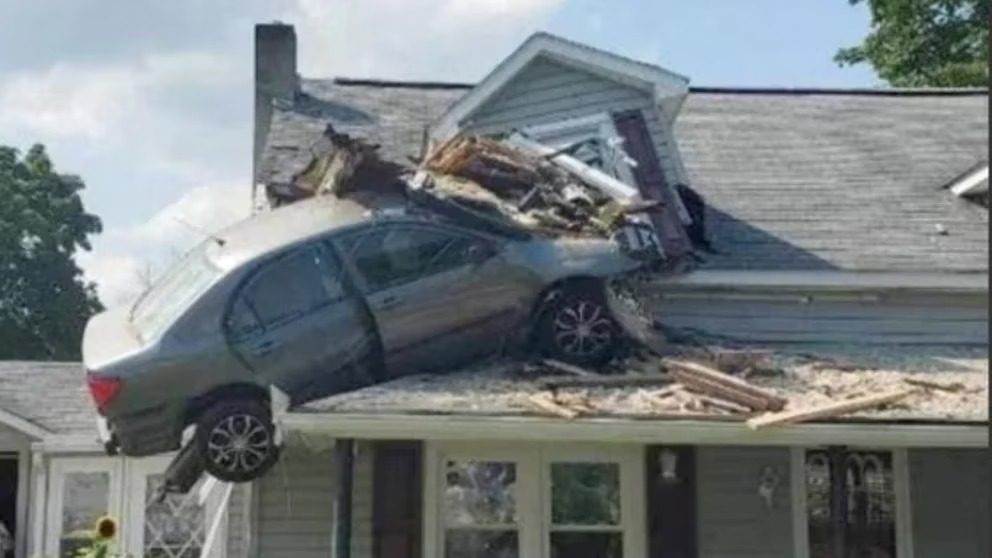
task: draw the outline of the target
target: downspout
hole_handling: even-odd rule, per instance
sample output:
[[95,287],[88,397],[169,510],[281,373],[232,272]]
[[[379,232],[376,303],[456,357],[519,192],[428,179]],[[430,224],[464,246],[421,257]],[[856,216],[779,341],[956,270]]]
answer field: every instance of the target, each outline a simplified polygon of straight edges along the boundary
[[337,439],[335,445],[335,452],[336,474],[335,485],[336,493],[334,515],[333,558],[350,558],[351,554],[352,501],[353,485],[354,459],[354,439]]

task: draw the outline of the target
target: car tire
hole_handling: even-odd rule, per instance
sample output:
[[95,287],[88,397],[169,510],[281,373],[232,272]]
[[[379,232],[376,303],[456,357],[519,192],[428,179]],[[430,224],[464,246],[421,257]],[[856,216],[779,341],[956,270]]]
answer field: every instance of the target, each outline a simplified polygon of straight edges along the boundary
[[538,338],[541,353],[545,356],[580,366],[599,366],[608,362],[617,351],[620,341],[620,330],[611,313],[600,283],[584,282],[570,285],[563,289],[558,297],[552,301],[539,318],[538,327]]
[[234,399],[216,403],[205,411],[197,422],[195,441],[199,455],[207,472],[221,481],[238,483],[251,481],[264,475],[278,460],[279,448],[276,443],[275,428],[268,408],[261,401],[249,399]]

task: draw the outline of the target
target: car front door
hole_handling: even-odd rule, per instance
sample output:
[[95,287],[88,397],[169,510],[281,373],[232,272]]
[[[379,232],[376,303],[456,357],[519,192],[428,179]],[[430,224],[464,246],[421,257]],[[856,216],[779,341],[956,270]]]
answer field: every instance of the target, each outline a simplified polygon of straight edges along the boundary
[[465,363],[475,357],[499,350],[527,310],[528,286],[506,271],[505,263],[498,253],[498,245],[492,240],[454,229],[417,223],[381,225],[353,233],[340,240],[339,247],[360,277],[369,307],[374,315],[384,351],[387,375],[395,376],[418,372],[435,371]]
[[295,404],[321,396],[355,388],[368,383],[374,332],[357,293],[347,285],[342,268],[329,249],[321,244],[313,244],[290,252],[267,262],[247,281],[237,294],[226,320],[226,330],[233,349],[265,384],[274,384],[290,395]]

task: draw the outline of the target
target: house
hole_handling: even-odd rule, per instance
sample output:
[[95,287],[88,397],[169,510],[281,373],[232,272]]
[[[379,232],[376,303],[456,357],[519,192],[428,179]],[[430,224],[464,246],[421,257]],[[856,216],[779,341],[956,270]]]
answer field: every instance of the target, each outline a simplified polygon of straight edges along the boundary
[[[666,253],[697,252],[706,260],[696,270],[659,279],[652,308],[672,332],[780,348],[783,374],[753,379],[801,404],[893,388],[909,378],[940,384],[895,406],[834,419],[752,430],[737,416],[658,403],[635,388],[563,390],[597,411],[571,420],[541,415],[521,402],[544,385],[512,364],[490,363],[444,376],[410,377],[302,406],[278,418],[287,436],[281,460],[265,478],[245,485],[222,485],[205,478],[188,496],[153,497],[169,458],[106,457],[96,442],[95,419],[78,363],[1,363],[0,381],[0,520],[14,527],[18,557],[59,555],[73,547],[72,533],[106,512],[122,518],[121,547],[133,555],[245,557],[427,558],[437,556],[619,557],[828,556],[829,548],[870,548],[880,557],[988,556],[989,518],[988,489],[987,271],[987,91],[720,89],[691,87],[683,75],[545,34],[532,36],[477,84],[301,79],[296,73],[296,39],[291,25],[269,24],[256,26],[255,154],[253,199],[260,210],[288,194],[286,188],[309,163],[326,127],[376,143],[380,159],[407,169],[430,148],[461,132],[498,135],[522,128],[552,146],[591,134],[619,136],[636,164],[617,171],[626,181],[665,200],[666,224],[660,235]],[[703,199],[703,219],[686,196],[687,187]]]

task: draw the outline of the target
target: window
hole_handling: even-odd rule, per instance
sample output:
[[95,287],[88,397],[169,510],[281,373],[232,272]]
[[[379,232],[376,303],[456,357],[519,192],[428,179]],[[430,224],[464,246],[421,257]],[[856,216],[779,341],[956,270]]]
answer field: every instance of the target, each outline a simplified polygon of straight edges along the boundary
[[369,291],[373,292],[414,281],[424,276],[440,273],[469,263],[485,254],[491,254],[491,250],[483,241],[423,227],[387,226],[349,235],[340,240],[343,253],[351,260],[365,281]]
[[221,271],[210,262],[205,253],[204,243],[185,256],[181,261],[171,268],[147,291],[134,304],[131,315],[132,324],[143,341],[155,338],[162,334],[220,275]]
[[509,558],[518,556],[518,531],[516,507],[516,464],[512,462],[460,461],[446,461],[445,484],[443,497],[445,536],[444,557],[449,558]]
[[889,451],[852,450],[844,448],[805,450],[802,459],[802,475],[805,485],[805,505],[799,509],[805,516],[805,535],[809,558],[831,558],[840,555],[850,558],[903,558],[907,553],[901,549],[899,534],[907,517],[899,517],[897,484],[908,482],[906,478],[897,479],[897,454]]
[[618,463],[551,463],[551,490],[550,555],[554,558],[580,557],[585,556],[600,558],[623,558],[620,481],[620,469]]
[[473,450],[470,444],[436,444],[428,451],[428,475],[438,480],[425,484],[426,510],[436,510],[437,537],[428,539],[428,553],[453,558],[620,558],[645,555],[643,477],[643,458],[640,447],[619,447],[607,450],[583,447],[559,449],[526,445],[505,451],[485,449]]
[[251,333],[261,327],[267,329],[276,328],[299,318],[306,314],[343,296],[343,290],[339,281],[330,279],[338,266],[328,267],[327,257],[321,249],[310,247],[268,263],[250,282],[240,295],[240,300],[236,301],[227,322],[228,331],[233,335]]
[[139,558],[221,558],[224,553],[224,545],[215,543],[211,552],[204,553],[210,530],[216,525],[214,541],[223,541],[222,529],[226,518],[226,485],[218,482],[201,503],[199,495],[206,481],[202,480],[185,495],[169,494],[162,502],[155,498],[170,457],[156,457],[136,459],[110,458],[54,458],[52,462],[47,522],[48,526],[43,555],[61,558],[72,558],[87,542],[84,532],[92,529],[97,519],[105,515],[118,519],[120,527],[113,553]]

